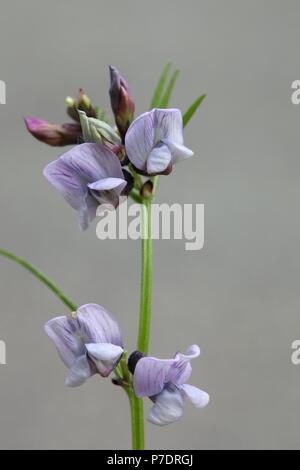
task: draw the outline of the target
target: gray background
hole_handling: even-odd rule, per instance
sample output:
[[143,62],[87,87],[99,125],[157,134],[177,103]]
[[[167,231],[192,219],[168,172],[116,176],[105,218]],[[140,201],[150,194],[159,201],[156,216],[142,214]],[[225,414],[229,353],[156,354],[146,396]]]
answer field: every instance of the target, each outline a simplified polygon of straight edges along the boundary
[[[172,176],[163,179],[159,193],[159,201],[204,203],[206,208],[206,246],[202,252],[185,252],[183,242],[155,242],[155,288],[152,354],[165,357],[196,342],[202,346],[202,358],[194,363],[192,383],[208,390],[213,401],[205,411],[196,411],[188,404],[184,417],[178,424],[162,429],[146,425],[148,448],[198,449],[299,448],[299,402],[300,368],[291,365],[291,342],[300,337],[299,296],[300,261],[299,244],[300,161],[299,154],[300,107],[291,105],[291,82],[299,78],[299,1],[261,0],[182,0],[72,1],[2,0],[0,19],[0,78],[8,84],[7,106],[0,105],[0,185],[1,245],[24,256],[49,274],[77,303],[98,302],[115,313],[123,327],[128,351],[135,346],[138,304],[139,251],[136,242],[100,242],[96,238],[94,225],[85,235],[79,232],[75,214],[42,178],[42,167],[60,154],[60,150],[47,147],[31,138],[25,131],[21,116],[28,114],[59,122],[64,120],[64,98],[83,85],[94,100],[109,109],[107,64],[116,65],[129,81],[140,113],[147,109],[152,91],[164,62],[171,59],[182,71],[172,104],[183,109],[201,92],[207,92],[209,97],[185,133],[186,144],[195,150],[196,157],[176,168]],[[9,365],[0,367],[0,447],[4,449],[109,448],[129,448],[129,415],[126,397],[108,381],[94,379],[76,391],[64,388],[65,369],[43,331],[45,320],[67,311],[59,301],[34,279],[6,260],[0,258],[0,338],[7,342]]]

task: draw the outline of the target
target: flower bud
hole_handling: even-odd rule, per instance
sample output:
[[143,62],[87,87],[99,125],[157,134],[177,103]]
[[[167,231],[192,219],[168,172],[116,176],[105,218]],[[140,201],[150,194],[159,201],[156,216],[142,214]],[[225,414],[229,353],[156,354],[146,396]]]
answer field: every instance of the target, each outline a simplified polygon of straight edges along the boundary
[[138,362],[141,361],[139,360],[145,357],[145,355],[144,354],[138,351],[136,351],[132,353],[128,359],[127,365],[129,370],[131,373],[133,375]]
[[151,199],[152,195],[153,197],[153,192],[154,186],[152,181],[151,180],[147,180],[143,185],[140,192],[142,197],[146,199]]
[[96,117],[96,111],[92,104],[90,99],[85,93],[83,89],[81,89],[80,88],[78,97],[76,100],[70,97],[67,97],[65,101],[67,105],[67,113],[73,120],[78,121],[79,121],[78,110],[84,111],[87,115],[89,117]]
[[131,98],[127,82],[123,78],[118,71],[118,70],[113,67],[110,67],[110,76],[111,80],[110,95],[112,109],[114,114],[116,123],[122,138],[124,139],[126,133],[134,117],[135,108],[135,104]]
[[81,134],[81,126],[76,123],[69,123],[60,125],[50,123],[44,120],[37,119],[33,117],[26,117],[24,120],[27,128],[30,133],[37,139],[51,146],[60,146],[73,145],[78,143],[78,140]]

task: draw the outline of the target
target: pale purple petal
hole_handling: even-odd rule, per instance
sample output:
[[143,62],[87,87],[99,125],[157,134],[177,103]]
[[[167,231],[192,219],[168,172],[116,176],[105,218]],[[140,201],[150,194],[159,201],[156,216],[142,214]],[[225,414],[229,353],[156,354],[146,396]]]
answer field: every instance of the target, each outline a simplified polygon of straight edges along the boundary
[[102,191],[106,191],[116,189],[120,189],[120,193],[125,187],[127,183],[126,182],[123,178],[119,178],[107,177],[109,178],[104,178],[98,181],[89,184],[88,187],[93,190]]
[[163,390],[159,395],[154,398],[155,403],[150,412],[148,418],[150,422],[156,425],[162,426],[170,424],[177,421],[182,417],[183,413],[183,399],[182,395],[179,390],[175,387],[170,385]]
[[153,110],[140,116],[136,119],[134,121],[129,128],[126,134],[125,141],[125,146],[128,157],[135,167],[141,170],[145,170],[148,156],[155,145],[155,132],[154,123],[155,115]]
[[175,359],[183,359],[189,361],[193,359],[195,359],[199,357],[201,353],[200,347],[197,345],[192,345],[188,347],[185,354],[178,352],[175,357]]
[[100,374],[104,377],[108,377],[114,369],[118,363],[124,351],[122,347],[112,344],[103,343],[99,344],[86,344],[86,348],[88,352],[90,359],[92,359]]
[[188,384],[184,384],[179,387],[179,388],[183,393],[185,398],[189,399],[189,400],[195,407],[200,408],[204,408],[209,404],[210,398],[208,394],[198,388]]
[[99,207],[99,203],[92,195],[88,195],[85,200],[82,206],[79,210],[79,224],[82,231],[84,231],[88,229],[90,223],[95,219],[97,212],[97,208]]
[[93,374],[87,358],[86,355],[83,355],[78,358],[70,369],[66,381],[66,385],[69,387],[77,387],[81,385],[86,382],[87,379],[90,378]]
[[[135,167],[142,171],[148,171],[149,174],[162,173],[166,170],[172,158],[176,162],[184,158],[187,158],[192,155],[191,151],[183,146],[183,132],[182,113],[177,109],[155,109],[138,117],[131,125],[126,134],[125,145],[128,157]],[[171,153],[171,157],[165,147],[159,154],[155,148],[165,143]],[[151,161],[148,163],[149,157]]]
[[93,200],[93,196],[89,192],[89,185],[104,180],[112,178],[118,180],[119,183],[117,187],[118,195],[123,190],[126,185],[123,174],[121,165],[117,156],[105,146],[98,144],[86,143],[75,147],[63,155],[57,160],[49,164],[44,170],[44,175],[48,181],[54,188],[60,192],[65,199],[73,208],[79,212],[80,226],[84,231],[96,215],[96,208],[99,202]]
[[163,140],[163,141],[168,147],[172,155],[172,162],[175,164],[181,161],[191,157],[194,155],[194,152],[183,145],[167,139]]
[[48,164],[44,170],[44,176],[53,187],[62,194],[62,195],[74,210],[80,210],[84,204],[88,191],[85,179],[80,174],[76,172],[61,158]]
[[76,322],[78,329],[82,335],[86,344],[97,343],[109,343],[123,347],[122,334],[117,322],[111,314],[104,308],[96,304],[88,304],[81,307],[77,310],[77,318]]
[[119,159],[111,150],[101,144],[85,143],[74,148],[60,157],[73,172],[81,177],[87,184],[92,183],[106,177],[118,177],[124,179]]
[[179,109],[155,109],[154,111],[155,115],[154,120],[154,124],[156,132],[155,135],[155,143],[165,140],[165,139],[174,143],[183,144],[183,126],[182,115]]
[[138,397],[143,397],[147,396],[150,397],[159,394],[164,388],[165,384],[169,381],[168,378],[174,360],[161,360],[151,357],[144,357],[139,360],[136,366],[134,373],[134,388],[135,392]]
[[172,158],[171,153],[167,145],[157,145],[150,153],[147,162],[147,173],[151,175],[151,174],[155,174],[162,173],[167,169],[171,162]]
[[169,380],[178,385],[184,384],[189,380],[191,376],[192,370],[190,363],[191,360],[199,357],[200,353],[200,348],[196,345],[191,345],[187,350],[185,354],[180,353],[180,352],[175,355],[175,360],[169,375]]
[[71,367],[74,363],[78,356],[84,352],[84,346],[75,334],[75,330],[71,320],[66,317],[58,317],[53,319],[46,323],[45,327],[45,331],[49,338],[53,341],[62,360],[67,367]]

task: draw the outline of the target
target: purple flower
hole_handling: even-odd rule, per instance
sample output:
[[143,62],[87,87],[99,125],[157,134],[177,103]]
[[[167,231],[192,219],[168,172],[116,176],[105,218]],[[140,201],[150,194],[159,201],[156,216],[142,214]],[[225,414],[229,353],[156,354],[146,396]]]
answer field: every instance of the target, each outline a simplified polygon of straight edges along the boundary
[[129,159],[134,166],[141,172],[148,175],[169,174],[172,170],[173,164],[190,157],[193,156],[193,152],[183,145],[183,124],[181,112],[177,109],[155,109],[144,114],[134,120],[127,132],[125,140],[126,151]]
[[95,218],[97,207],[102,204],[117,207],[119,203],[119,197],[123,191],[127,184],[124,177],[119,159],[113,152],[106,147],[100,144],[86,143],[75,147],[47,166],[44,171],[44,175],[51,185],[60,192],[71,207],[78,211],[80,224],[83,231],[88,228],[90,222]]
[[118,324],[111,314],[102,307],[95,304],[90,304],[80,307],[74,314],[69,317],[62,317],[54,318],[45,325],[45,332],[54,343],[62,360],[69,369],[69,373],[66,380],[66,386],[75,387],[82,385],[89,378],[95,374],[99,374],[104,377],[108,377],[117,365],[123,353],[122,335]]
[[24,120],[27,128],[30,133],[37,139],[51,146],[58,146],[73,145],[78,143],[78,140],[81,134],[81,127],[79,123],[53,124],[47,121],[39,119],[32,117],[25,117]]
[[197,408],[203,408],[207,406],[209,402],[209,397],[207,393],[193,386],[186,383],[190,378],[192,371],[190,361],[200,355],[200,349],[196,344],[188,348],[186,354],[177,353],[174,359],[166,360],[162,360],[151,357],[144,357],[138,352],[135,360],[133,355],[129,358],[128,365],[134,375],[134,388],[135,392],[138,397],[150,397],[154,404],[147,419],[154,424],[162,426],[175,422],[183,415],[183,405],[186,398]]
[[116,124],[123,139],[134,117],[135,105],[130,95],[128,84],[120,74],[116,68],[110,66],[110,76],[111,80],[110,95],[112,109],[114,113]]

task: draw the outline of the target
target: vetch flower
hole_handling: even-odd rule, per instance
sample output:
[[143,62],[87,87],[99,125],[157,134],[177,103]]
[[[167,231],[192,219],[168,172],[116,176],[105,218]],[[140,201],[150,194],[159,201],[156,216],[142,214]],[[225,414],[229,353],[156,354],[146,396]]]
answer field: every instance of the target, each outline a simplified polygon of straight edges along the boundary
[[24,118],[25,123],[28,130],[35,138],[51,146],[60,146],[73,145],[78,143],[79,138],[81,134],[81,127],[79,123],[53,124],[47,121],[35,118],[31,116]]
[[193,386],[186,383],[190,378],[192,371],[190,361],[200,355],[200,349],[196,344],[188,348],[185,354],[177,353],[173,359],[167,360],[162,360],[152,357],[145,357],[139,352],[133,353],[128,360],[128,366],[134,377],[133,381],[135,393],[140,398],[148,396],[154,403],[148,418],[151,423],[162,426],[177,421],[183,414],[184,399],[188,399],[196,408],[203,408],[207,406],[209,402],[209,395],[205,392]]
[[79,215],[79,220],[82,230],[86,230],[90,222],[95,218],[97,209],[99,205],[104,204],[117,208],[120,196],[124,190],[127,184],[124,177],[119,159],[111,150],[100,144],[86,143],[75,147],[63,155],[57,160],[47,165],[44,171],[44,175],[51,185],[60,192],[71,207],[78,211]]
[[183,124],[181,111],[177,109],[155,109],[142,115],[135,119],[126,133],[125,144],[127,155],[132,164],[143,174],[151,175],[166,174],[171,173],[173,164],[193,156],[193,152],[183,145]]
[[124,138],[125,134],[134,118],[135,106],[130,94],[129,88],[127,83],[124,79],[120,74],[116,68],[110,66],[110,76],[111,80],[110,95],[112,109],[115,117],[115,120],[121,136]]
[[96,374],[99,374],[104,377],[108,377],[115,368],[120,360],[124,351],[123,348],[122,335],[118,324],[111,314],[101,306],[94,304],[88,304],[81,307],[73,314],[69,317],[57,317],[46,323],[45,328],[46,333],[55,345],[62,360],[69,369],[69,371],[66,381],[66,386],[75,387],[82,385],[87,379]]

